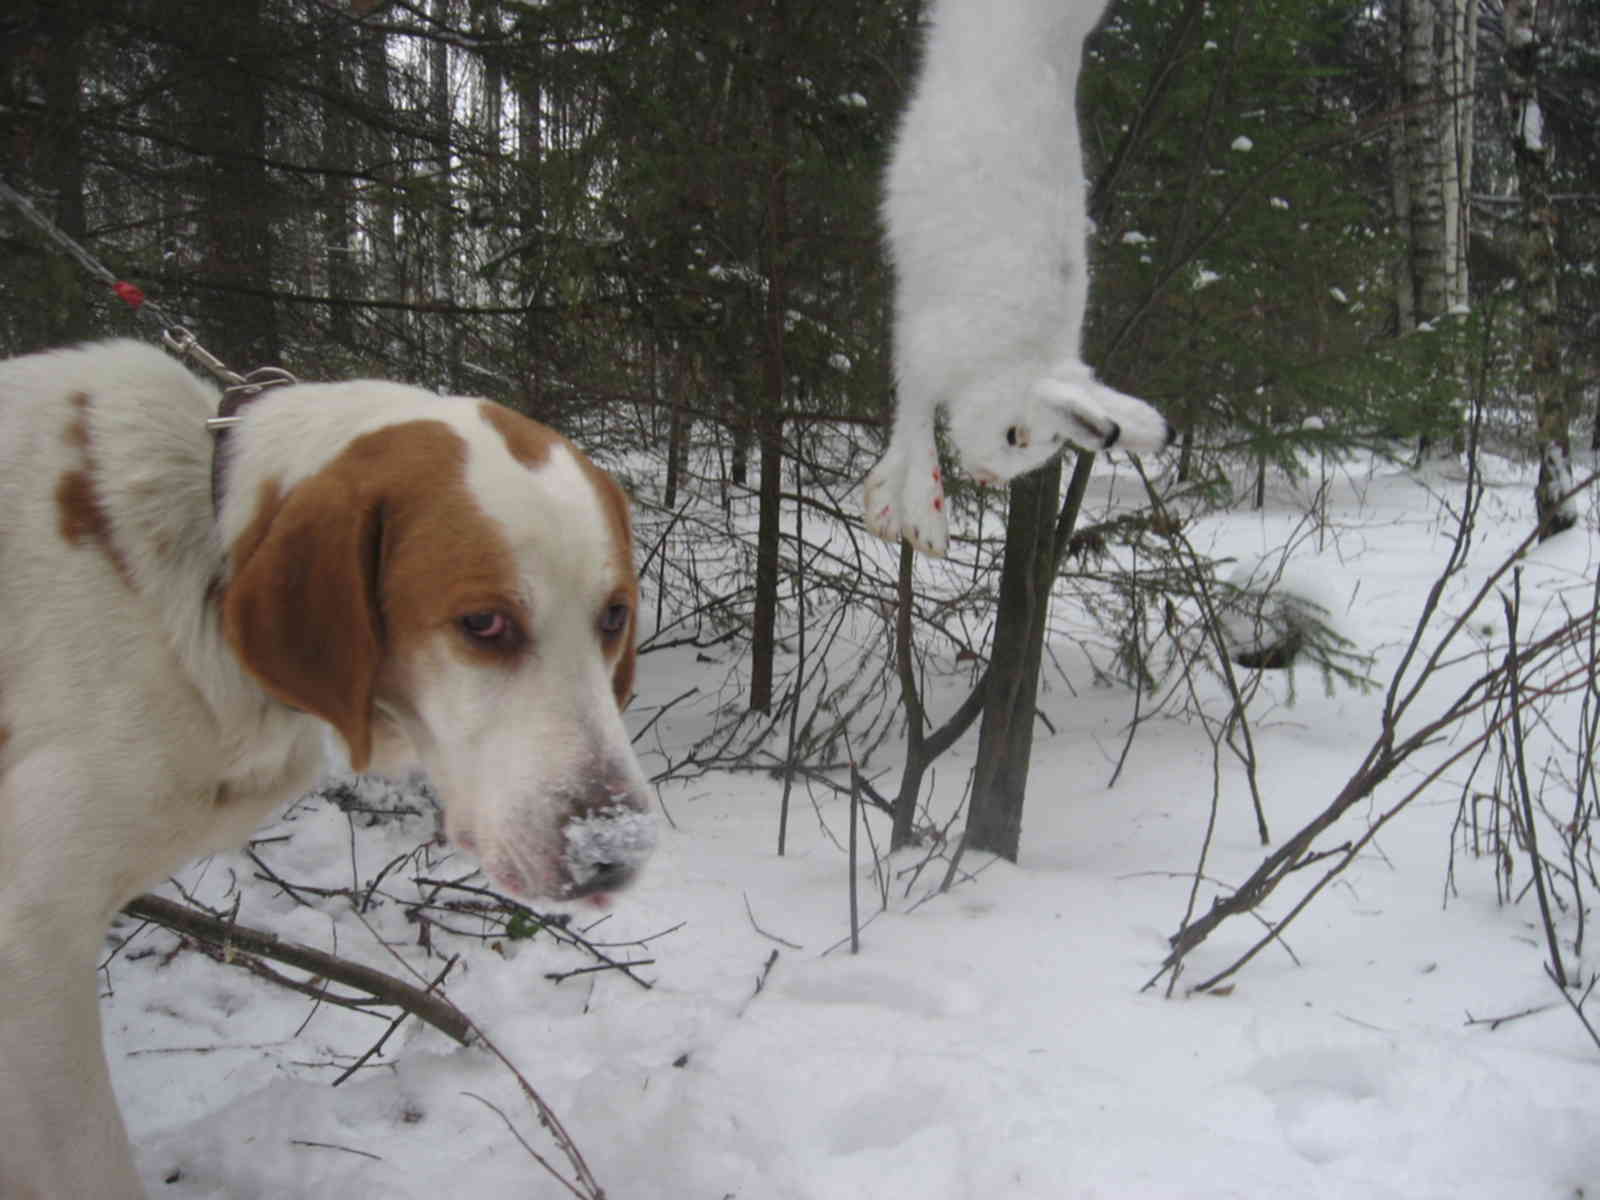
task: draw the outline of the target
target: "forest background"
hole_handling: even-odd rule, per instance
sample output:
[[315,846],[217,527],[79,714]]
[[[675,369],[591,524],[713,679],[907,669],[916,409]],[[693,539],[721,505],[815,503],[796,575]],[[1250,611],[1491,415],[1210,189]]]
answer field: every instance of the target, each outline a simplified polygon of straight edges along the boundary
[[[907,758],[892,808],[895,846],[914,840],[924,770],[982,716],[967,828],[970,844],[1016,857],[1050,594],[1065,574],[1101,584],[1110,679],[1154,689],[1156,645],[1198,599],[1204,634],[1217,570],[1182,544],[1182,523],[1203,510],[1263,504],[1267,477],[1358,450],[1404,459],[1460,455],[1470,441],[1540,465],[1534,534],[1543,539],[1573,526],[1572,439],[1598,447],[1595,323],[1600,319],[1600,9],[1570,0],[1389,0],[1360,6],[1323,0],[1118,0],[1089,46],[1080,100],[1096,264],[1085,356],[1113,386],[1151,400],[1181,427],[1181,445],[1148,501],[1091,526],[1078,520],[1092,455],[1029,476],[1000,498],[954,484],[950,502],[977,523],[957,552],[958,590],[920,588],[908,553],[887,579],[804,530],[807,515],[855,531],[852,490],[873,457],[893,394],[887,277],[876,214],[879,173],[914,63],[923,5],[915,0],[694,0],[686,3],[499,0],[23,0],[0,15],[0,131],[5,177],[64,233],[148,293],[237,371],[272,363],[318,380],[371,374],[500,399],[564,430],[624,476],[638,505],[656,627],[642,649],[732,647],[740,680],[727,725],[689,756],[696,767],[750,761],[839,782],[903,721]],[[151,328],[11,207],[0,205],[0,352]],[[840,680],[806,662],[807,618],[822,641],[851,613],[874,609],[894,626],[894,651]],[[919,671],[935,649],[976,665],[970,696],[937,728],[924,710]],[[1325,673],[1354,679],[1360,667],[1330,641],[1317,658]],[[685,497],[720,496],[720,526]],[[1116,551],[1145,556],[1156,568],[1130,575]]]
[[[626,715],[662,796],[729,793],[646,883],[722,935],[748,915],[758,876],[793,902],[796,876],[730,854],[717,836],[781,789],[776,849],[784,854],[791,790],[831,816],[794,840],[829,841],[847,803],[852,915],[863,880],[886,911],[902,877],[959,880],[966,849],[1017,859],[1034,732],[1066,730],[1041,791],[1079,796],[1099,751],[1114,785],[1135,749],[1160,745],[1158,778],[1109,804],[1036,804],[1033,830],[1082,854],[1006,885],[1019,952],[964,908],[925,930],[900,922],[904,960],[870,991],[922,995],[941,939],[967,957],[990,941],[1029,973],[1005,994],[1042,1000],[1016,1030],[1047,1029],[1089,975],[1096,929],[1137,930],[1137,954],[1112,938],[1110,996],[1132,963],[1171,991],[1199,943],[1236,915],[1186,985],[1216,994],[1360,856],[1390,862],[1374,837],[1417,796],[1454,810],[1445,893],[1468,858],[1491,866],[1494,902],[1522,915],[1538,898],[1545,967],[1597,1046],[1585,926],[1600,888],[1593,832],[1600,810],[1600,594],[1590,556],[1595,516],[1572,469],[1600,452],[1600,6],[1573,0],[1116,0],[1088,47],[1080,97],[1095,263],[1085,355],[1107,381],[1162,408],[1182,437],[1158,462],[1079,454],[996,493],[951,480],[952,554],[934,564],[872,544],[858,522],[859,485],[880,447],[893,394],[887,273],[876,212],[880,173],[917,56],[920,0],[13,0],[0,11],[0,175],[58,230],[149,296],[235,371],[277,364],[311,380],[371,375],[495,398],[559,427],[620,476],[634,498],[646,605],[641,673],[652,694]],[[442,886],[426,796],[376,811],[343,785],[297,811],[299,829],[181,892],[185,941],[235,963],[239,884],[293,936],[327,938],[320,920],[381,918],[439,980],[466,955],[529,954],[566,928],[461,879]],[[0,355],[88,338],[162,332],[0,198]],[[1078,1028],[1124,1072],[1173,1063],[1144,1040],[1180,1021],[1084,991]],[[1573,1154],[1547,1153],[1548,1113],[1528,1104],[1528,1158],[1590,1162],[1589,1041],[1562,1084]],[[776,1055],[728,1054],[774,1084],[750,1110],[829,1099],[778,1070],[819,1019],[806,1007]],[[135,1073],[149,1035],[143,985],[183,990],[131,951],[114,963]],[[649,1027],[660,1095],[721,1095],[726,1076],[679,1070],[676,1024]],[[1283,733],[1297,688],[1319,675],[1335,766]],[[1495,1072],[1449,1146],[1468,1181],[1505,1102]],[[665,1142],[609,1089],[579,1112],[638,1138],[645,1182]],[[1135,900],[1199,841],[1176,930]],[[568,1001],[512,988],[513,967],[454,976],[467,994],[505,987],[508,1022]],[[628,1022],[606,1018],[572,1045],[572,1077],[615,1058]],[[1274,547],[1252,566],[1217,528],[1257,513]],[[1300,773],[1276,788],[1252,737],[1265,715]],[[704,962],[680,950],[668,994],[698,1017]],[[1295,985],[1344,995],[1369,952],[1352,934],[1345,969]],[[1341,612],[1317,607],[1294,558],[1338,576]],[[1408,1058],[1416,1081],[1457,1070],[1464,1041]],[[1245,789],[1256,846],[1228,840],[1225,795]],[[1350,1079],[1343,1058],[1314,1056],[1284,1086]],[[834,859],[806,901],[832,937]],[[349,832],[352,880],[311,870]],[[750,1018],[742,945],[731,1030],[766,1029]],[[1392,1112],[1456,1114],[1456,1093],[1413,1105],[1402,1088]],[[374,876],[353,878],[358,813],[368,853],[388,855]],[[1108,1040],[1104,1012],[1144,1014],[1136,1036]],[[1086,913],[1059,956],[1045,916]],[[1381,526],[1388,542],[1346,562],[1341,545]],[[1133,1119],[1084,1147],[1139,1145]],[[1173,1110],[1216,1109],[1204,1079]],[[1502,963],[1465,940],[1445,962]],[[712,907],[702,872],[740,882]],[[528,1039],[547,1075],[563,1041]],[[1000,1089],[1036,1060],[1020,1041]],[[646,1015],[659,993],[597,1012]],[[1543,1096],[1551,1060],[1540,1060],[1523,1094]],[[793,1177],[811,1178],[816,1158],[802,1138]],[[876,1039],[892,1049],[905,1018],[896,1010]],[[1498,937],[1506,926],[1474,908],[1469,924]],[[267,1169],[245,1148],[228,1170]],[[977,753],[949,752],[976,725]],[[1417,566],[1396,597],[1395,562]],[[1511,506],[1490,489],[1533,489]]]

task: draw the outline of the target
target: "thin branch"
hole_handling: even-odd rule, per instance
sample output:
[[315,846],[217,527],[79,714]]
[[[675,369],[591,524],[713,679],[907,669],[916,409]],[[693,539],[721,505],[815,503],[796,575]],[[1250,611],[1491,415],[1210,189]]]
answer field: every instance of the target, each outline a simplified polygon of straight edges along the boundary
[[145,893],[125,906],[126,913],[231,953],[242,952],[302,969],[328,980],[356,988],[379,1003],[397,1006],[420,1018],[463,1046],[474,1041],[471,1024],[447,1001],[388,974],[297,943],[283,941],[274,934],[240,925],[161,897]]

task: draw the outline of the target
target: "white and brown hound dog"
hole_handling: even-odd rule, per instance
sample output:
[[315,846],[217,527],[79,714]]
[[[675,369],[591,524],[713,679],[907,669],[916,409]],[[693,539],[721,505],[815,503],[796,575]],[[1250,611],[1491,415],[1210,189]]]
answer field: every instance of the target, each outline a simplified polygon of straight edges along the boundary
[[160,351],[132,342],[113,342],[0,362],[0,1197],[122,1199],[142,1195],[102,1053],[95,972],[109,917],[131,897],[197,855],[238,844],[278,805],[316,781],[330,727],[355,768],[420,761],[444,798],[448,836],[476,854],[498,886],[527,897],[599,896],[624,886],[648,854],[654,837],[644,783],[618,711],[632,689],[637,591],[627,499],[616,484],[554,431],[490,402],[373,381],[275,387],[250,404],[221,447],[216,496],[210,431],[219,396]]

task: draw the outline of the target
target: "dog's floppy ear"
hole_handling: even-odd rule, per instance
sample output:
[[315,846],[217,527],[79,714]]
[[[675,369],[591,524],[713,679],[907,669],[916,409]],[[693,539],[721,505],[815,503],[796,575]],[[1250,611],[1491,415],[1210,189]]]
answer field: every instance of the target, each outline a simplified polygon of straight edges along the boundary
[[607,512],[621,567],[625,574],[626,600],[629,610],[627,630],[621,653],[613,669],[613,691],[619,709],[625,708],[633,694],[636,662],[636,640],[639,617],[639,583],[633,560],[633,539],[629,497],[618,482],[587,459],[580,456],[580,461],[596,486],[603,508]]
[[378,587],[383,531],[382,505],[375,495],[359,496],[347,477],[328,470],[302,482],[281,499],[274,484],[263,486],[256,517],[234,545],[232,571],[223,600],[223,634],[244,665],[276,699],[328,721],[346,741],[352,768],[365,768],[372,750],[372,698],[382,650]]
[[636,659],[637,595],[633,597],[634,611],[630,612],[625,642],[620,656],[613,669],[612,681],[615,698],[619,709],[624,709],[633,695]]

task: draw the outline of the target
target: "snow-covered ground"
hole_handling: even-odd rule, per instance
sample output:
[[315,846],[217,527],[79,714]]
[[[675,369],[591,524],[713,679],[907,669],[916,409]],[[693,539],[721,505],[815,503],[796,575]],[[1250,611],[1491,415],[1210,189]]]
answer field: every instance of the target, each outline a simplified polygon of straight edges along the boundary
[[[1200,723],[1164,719],[1142,727],[1116,788],[1106,788],[1131,713],[1132,693],[1095,685],[1064,651],[1046,689],[1019,865],[966,855],[967,879],[934,896],[944,862],[898,876],[855,957],[848,948],[847,804],[833,792],[797,786],[786,857],[774,856],[781,783],[763,772],[710,773],[660,789],[670,821],[646,878],[607,913],[578,908],[571,919],[650,987],[611,969],[549,980],[595,961],[550,937],[477,939],[472,912],[438,917],[429,957],[405,908],[430,892],[418,879],[467,880],[473,863],[428,842],[436,823],[426,804],[373,787],[359,793],[364,806],[412,809],[387,817],[308,800],[262,831],[253,854],[219,856],[188,871],[182,885],[218,908],[239,900],[239,921],[400,974],[380,935],[430,976],[461,953],[445,987],[556,1111],[611,1200],[1059,1200],[1064,1197],[1565,1198],[1600,1195],[1600,1053],[1548,980],[1533,898],[1498,906],[1492,863],[1456,855],[1454,897],[1444,900],[1462,767],[1412,805],[1347,873],[1221,995],[1185,995],[1181,985],[1225,966],[1260,933],[1245,917],[1196,950],[1173,998],[1140,987],[1156,973],[1183,913],[1212,798],[1212,746]],[[384,1032],[386,1022],[281,991],[147,927],[117,954],[102,977],[110,1063],[152,1197],[519,1198],[568,1195],[510,1134],[503,1113],[539,1153],[564,1166],[504,1065],[408,1020],[376,1061],[336,1088],[328,1084]],[[1270,511],[1205,517],[1187,531],[1200,549],[1235,558],[1271,553],[1301,527],[1294,569],[1386,678],[1446,552],[1459,481],[1375,464],[1335,475],[1321,537],[1304,535],[1303,506],[1287,488]],[[1275,835],[1285,837],[1329,801],[1373,739],[1381,694],[1272,678],[1255,717],[1262,798]],[[1201,908],[1263,858],[1241,770],[1227,759]],[[1530,526],[1528,478],[1497,463],[1468,577],[1445,598],[1450,609]],[[1526,611],[1587,588],[1595,570],[1595,515],[1579,530],[1531,554],[1523,583]],[[726,646],[713,664],[686,648],[644,657],[634,728],[698,681],[711,698],[731,665]],[[680,703],[650,730],[647,770],[706,734],[714,713]],[[931,812],[947,816],[961,800],[976,734],[939,763]],[[389,868],[363,920],[343,893]],[[858,877],[865,916],[881,908],[869,853]],[[949,661],[935,709],[949,711],[963,680]],[[1540,1010],[1494,1028],[1467,1020]],[[892,871],[914,867],[927,849],[896,857]],[[1479,636],[1503,624],[1495,601]],[[1357,835],[1375,806],[1347,818]],[[873,768],[898,765],[893,746]]]

